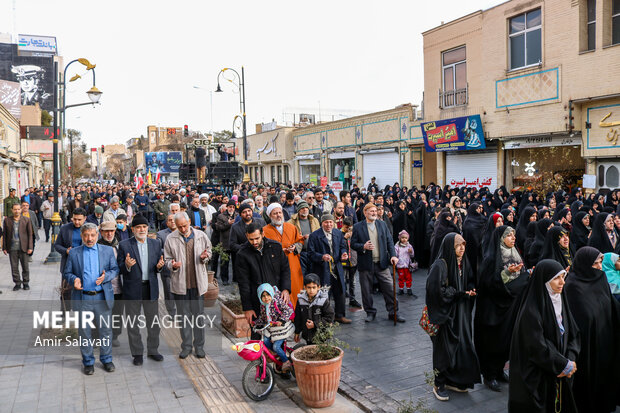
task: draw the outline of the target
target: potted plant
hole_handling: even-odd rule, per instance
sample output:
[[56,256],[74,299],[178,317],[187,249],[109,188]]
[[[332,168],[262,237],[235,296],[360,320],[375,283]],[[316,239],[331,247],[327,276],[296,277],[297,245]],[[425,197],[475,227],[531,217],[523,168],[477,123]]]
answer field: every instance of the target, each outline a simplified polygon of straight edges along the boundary
[[[313,340],[315,344],[302,347],[297,349],[291,354],[297,382],[304,404],[312,408],[320,408],[330,406],[334,403],[340,380],[342,361],[344,353],[343,349],[350,349],[350,345],[334,337],[337,325],[332,323],[322,323],[318,326]],[[353,348],[354,351],[359,352],[360,348]]]
[[250,336],[251,331],[250,326],[247,321],[244,314],[237,288],[232,294],[221,297],[221,326],[235,337],[237,338]]

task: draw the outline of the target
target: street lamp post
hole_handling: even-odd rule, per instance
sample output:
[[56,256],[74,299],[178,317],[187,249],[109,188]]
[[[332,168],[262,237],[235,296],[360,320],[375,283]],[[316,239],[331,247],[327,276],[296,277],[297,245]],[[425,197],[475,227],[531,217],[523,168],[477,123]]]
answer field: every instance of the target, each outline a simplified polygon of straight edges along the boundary
[[[219,80],[221,75],[225,72],[229,70],[235,73],[240,82],[239,84],[240,106],[241,111],[242,115],[243,135],[243,161],[244,173],[243,182],[247,184],[250,180],[248,172],[247,150],[246,152],[247,144],[246,115],[245,106],[245,91],[244,72],[244,68],[242,65],[241,72],[241,76],[236,70],[229,68],[223,68],[219,73],[217,79],[217,88],[214,92],[223,92],[220,86]],[[224,78],[232,83],[232,79],[228,79]]]
[[[75,59],[68,63],[63,72],[63,78],[59,85],[64,87],[62,95],[62,107],[60,111],[62,114],[62,132],[61,137],[65,138],[66,114],[66,109],[68,108],[92,104],[93,106],[98,103],[102,93],[96,88],[95,65],[90,63],[88,59],[82,58]],[[86,67],[87,71],[91,71],[93,75],[93,85],[87,93],[91,102],[71,105],[66,106],[66,76],[69,66],[76,62],[78,62]],[[73,136],[70,136],[70,178],[72,184],[73,182],[74,165],[73,158]],[[69,80],[69,83],[81,78],[81,77],[78,73]]]

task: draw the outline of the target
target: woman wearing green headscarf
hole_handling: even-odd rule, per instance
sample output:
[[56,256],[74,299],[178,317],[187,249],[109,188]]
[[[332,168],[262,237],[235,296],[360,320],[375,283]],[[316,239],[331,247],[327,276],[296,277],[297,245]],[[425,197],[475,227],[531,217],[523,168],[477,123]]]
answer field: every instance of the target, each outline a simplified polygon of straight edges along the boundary
[[613,296],[620,301],[620,255],[613,253],[605,253],[603,259],[602,265],[602,269],[605,273]]

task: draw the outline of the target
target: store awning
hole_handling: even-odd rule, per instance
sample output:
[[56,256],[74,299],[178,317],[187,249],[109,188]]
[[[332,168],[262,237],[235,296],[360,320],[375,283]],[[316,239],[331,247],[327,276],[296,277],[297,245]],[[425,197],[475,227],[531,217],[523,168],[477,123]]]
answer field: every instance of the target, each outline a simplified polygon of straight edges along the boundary
[[319,154],[308,154],[306,155],[299,155],[295,156],[294,160],[308,160],[319,159]]
[[350,151],[348,152],[334,152],[329,154],[328,157],[330,159],[346,159],[355,158],[355,153],[354,151]]
[[566,146],[579,146],[582,144],[582,140],[580,136],[575,136],[571,137],[570,135],[557,136],[545,135],[534,135],[536,136],[522,137],[515,139],[506,139],[504,142],[504,149],[512,149],[535,148],[545,147]]

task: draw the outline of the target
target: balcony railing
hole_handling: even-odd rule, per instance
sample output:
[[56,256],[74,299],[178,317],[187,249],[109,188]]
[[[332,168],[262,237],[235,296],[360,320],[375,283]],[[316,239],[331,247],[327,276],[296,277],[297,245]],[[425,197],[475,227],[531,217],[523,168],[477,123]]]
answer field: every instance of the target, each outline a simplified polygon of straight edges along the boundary
[[439,93],[439,108],[442,109],[451,107],[467,105],[468,103],[468,84],[466,87],[461,89],[442,91],[440,88]]

